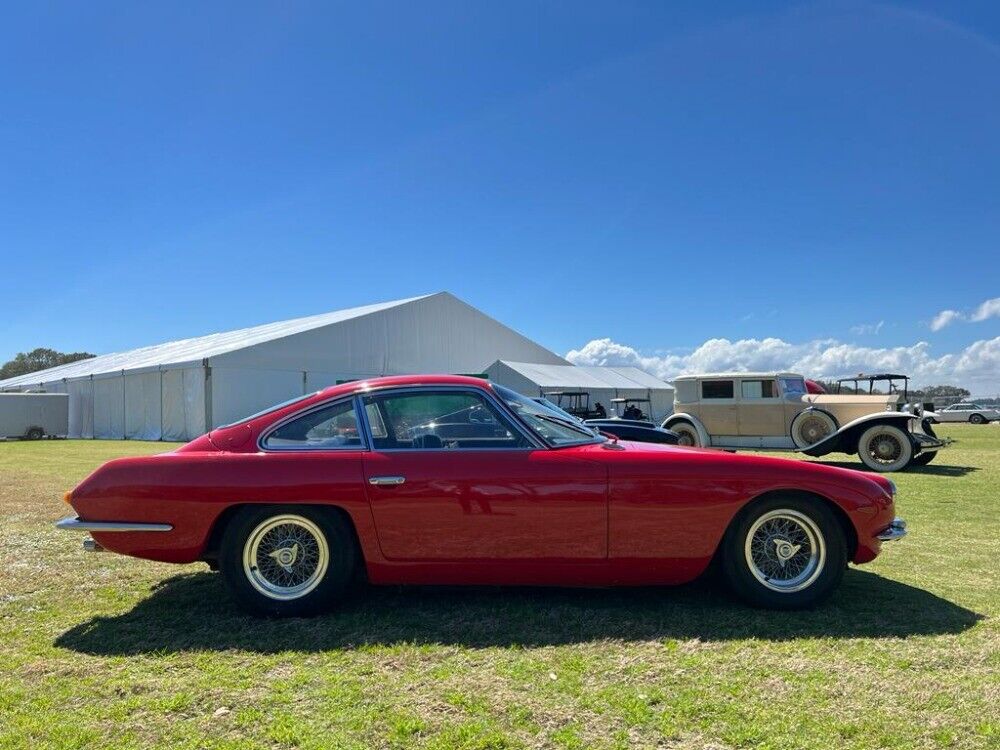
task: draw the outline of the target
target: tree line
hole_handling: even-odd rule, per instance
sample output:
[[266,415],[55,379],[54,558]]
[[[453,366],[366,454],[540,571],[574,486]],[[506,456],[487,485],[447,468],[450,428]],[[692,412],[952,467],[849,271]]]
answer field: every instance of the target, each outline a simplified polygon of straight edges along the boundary
[[0,366],[0,380],[10,378],[43,370],[81,360],[92,358],[97,355],[86,352],[63,353],[49,348],[37,348],[31,351],[19,353],[12,359]]

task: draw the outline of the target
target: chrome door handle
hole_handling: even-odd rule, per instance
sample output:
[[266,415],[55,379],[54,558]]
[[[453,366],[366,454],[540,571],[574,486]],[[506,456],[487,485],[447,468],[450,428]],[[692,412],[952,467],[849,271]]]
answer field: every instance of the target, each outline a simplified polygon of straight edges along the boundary
[[401,476],[374,476],[369,478],[369,484],[376,486],[389,486],[400,485],[405,482],[405,477]]

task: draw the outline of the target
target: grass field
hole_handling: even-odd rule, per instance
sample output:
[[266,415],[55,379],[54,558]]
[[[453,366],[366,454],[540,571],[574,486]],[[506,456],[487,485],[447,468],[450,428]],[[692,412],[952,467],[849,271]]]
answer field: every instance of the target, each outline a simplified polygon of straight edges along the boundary
[[1000,427],[956,425],[939,429],[960,441],[930,467],[893,476],[900,489],[898,511],[910,523],[910,535],[870,565],[849,571],[835,599],[816,611],[790,614],[749,610],[735,603],[711,579],[675,589],[605,590],[394,589],[372,590],[337,613],[315,620],[263,621],[236,612],[218,577],[202,565],[170,566],[81,551],[81,536],[53,530],[52,522],[66,513],[60,494],[111,457],[163,451],[165,444],[85,441],[0,443],[0,748],[327,748],[708,747],[811,748],[1000,748],[1000,639],[996,620],[1000,607]]

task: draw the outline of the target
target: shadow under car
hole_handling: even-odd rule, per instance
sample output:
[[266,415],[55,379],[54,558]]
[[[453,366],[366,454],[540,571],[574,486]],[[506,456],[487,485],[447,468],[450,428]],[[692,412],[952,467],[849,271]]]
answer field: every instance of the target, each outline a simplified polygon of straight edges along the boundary
[[849,568],[839,591],[824,605],[813,610],[785,612],[751,609],[733,600],[718,581],[710,577],[679,587],[588,589],[444,587],[372,587],[346,601],[331,614],[309,619],[273,620],[252,618],[238,610],[226,591],[219,575],[206,572],[178,575],[163,581],[130,611],[110,617],[96,617],[72,628],[56,638],[55,645],[93,655],[125,655],[202,650],[238,649],[255,652],[316,651],[396,644],[451,644],[471,647],[560,645],[610,639],[629,641],[664,639],[718,641],[753,638],[778,641],[809,637],[870,638],[959,633],[973,626],[983,616],[923,590],[864,571]]

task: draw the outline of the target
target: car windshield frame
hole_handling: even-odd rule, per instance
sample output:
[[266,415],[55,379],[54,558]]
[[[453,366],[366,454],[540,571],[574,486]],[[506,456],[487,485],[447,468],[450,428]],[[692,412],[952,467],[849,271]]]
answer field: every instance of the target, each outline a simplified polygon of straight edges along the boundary
[[[551,449],[557,449],[581,445],[605,443],[608,439],[576,418],[571,421],[543,405],[506,387],[495,384],[489,384],[496,396],[525,428]],[[580,435],[580,440],[555,441],[543,431],[540,431],[536,420],[565,428]]]

